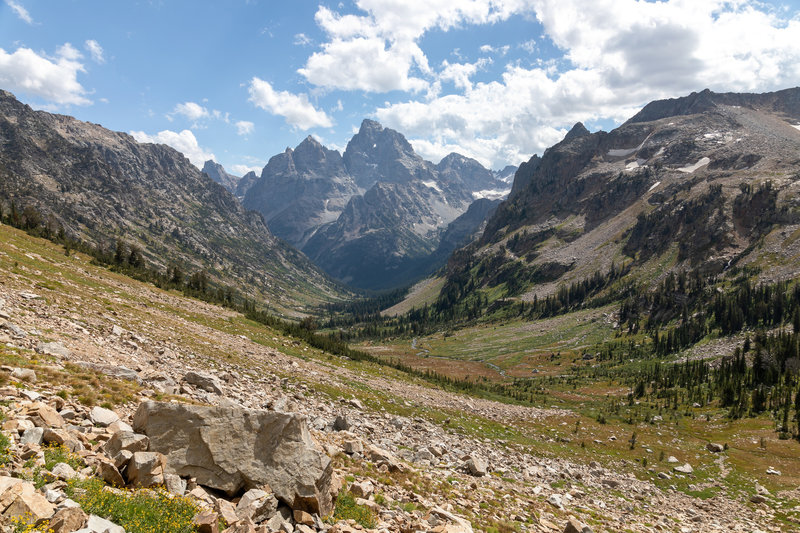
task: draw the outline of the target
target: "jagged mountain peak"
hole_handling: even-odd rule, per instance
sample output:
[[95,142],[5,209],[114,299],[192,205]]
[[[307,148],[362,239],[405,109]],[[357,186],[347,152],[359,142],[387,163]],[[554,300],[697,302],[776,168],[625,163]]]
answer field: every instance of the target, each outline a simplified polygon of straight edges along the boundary
[[230,192],[235,194],[240,178],[230,174],[226,171],[222,165],[212,160],[207,160],[202,168],[202,172],[209,176],[214,181],[222,185]]
[[359,134],[378,133],[382,132],[384,129],[382,125],[377,121],[365,118],[360,125]]
[[582,122],[577,122],[564,137],[564,141],[566,141],[583,136],[590,135],[589,130],[584,126]]

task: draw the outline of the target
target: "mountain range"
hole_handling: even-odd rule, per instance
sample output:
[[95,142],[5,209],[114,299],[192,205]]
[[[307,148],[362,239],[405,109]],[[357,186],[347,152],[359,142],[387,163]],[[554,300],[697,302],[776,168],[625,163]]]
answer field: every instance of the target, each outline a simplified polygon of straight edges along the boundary
[[[448,225],[462,215],[475,200],[487,194],[502,196],[508,189],[508,176],[516,168],[508,167],[497,175],[474,160],[453,152],[436,165],[420,157],[403,135],[372,120],[364,120],[358,132],[349,142],[343,154],[325,147],[310,135],[297,146],[271,158],[258,179],[248,188],[243,200],[244,207],[261,213],[273,233],[304,252],[313,261],[333,277],[360,288],[385,289],[409,283],[440,266],[445,258],[440,246]],[[454,234],[466,239],[484,220],[475,220],[471,227],[463,227],[474,216],[459,221],[459,230],[451,230],[446,251],[451,250]],[[210,177],[221,183],[226,183],[226,173],[210,161],[206,166]],[[237,189],[231,182],[229,190]]]
[[560,142],[519,166],[509,197],[498,206],[479,239],[450,258],[443,293],[458,294],[459,301],[481,292],[527,301],[555,294],[558,289],[627,266],[635,283],[656,284],[669,272],[697,270],[702,276],[719,274],[732,268],[749,269],[766,281],[785,280],[800,276],[800,195],[800,87],[766,94],[718,94],[707,90],[680,98],[652,102],[612,132],[589,132],[580,122]]
[[[12,201],[20,208],[29,206],[38,210],[45,219],[63,228],[67,234],[102,247],[111,247],[117,239],[139,247],[148,263],[163,268],[174,263],[188,273],[203,270],[213,279],[236,285],[247,294],[266,300],[273,309],[287,313],[294,313],[344,295],[343,288],[319,270],[302,254],[273,236],[259,214],[246,210],[230,192],[193,166],[182,154],[165,145],[137,143],[131,136],[66,116],[36,111],[16,100],[11,93],[0,91],[0,200],[7,208]],[[220,168],[214,166],[215,177],[231,185],[232,179]]]

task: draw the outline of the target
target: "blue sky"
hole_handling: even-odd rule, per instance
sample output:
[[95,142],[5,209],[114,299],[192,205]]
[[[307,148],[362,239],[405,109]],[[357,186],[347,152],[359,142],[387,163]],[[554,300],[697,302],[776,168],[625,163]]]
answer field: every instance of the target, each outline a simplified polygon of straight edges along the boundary
[[219,2],[187,1],[0,0],[0,86],[35,108],[67,114],[135,135],[139,140],[169,143],[199,165],[211,157],[235,174],[261,168],[271,156],[312,134],[328,146],[342,150],[364,117],[373,118],[404,133],[423,156],[436,162],[452,150],[470,156],[495,169],[521,162],[558,141],[577,120],[591,129],[611,129],[652,99],[679,96],[708,87],[718,91],[767,91],[800,85],[800,5],[796,2],[685,0],[651,2],[632,0],[358,0],[341,2],[249,0]]

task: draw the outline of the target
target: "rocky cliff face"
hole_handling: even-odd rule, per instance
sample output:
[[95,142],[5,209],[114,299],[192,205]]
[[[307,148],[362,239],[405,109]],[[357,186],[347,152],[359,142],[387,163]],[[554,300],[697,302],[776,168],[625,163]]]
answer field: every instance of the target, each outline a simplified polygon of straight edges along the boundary
[[246,195],[243,202],[246,207],[261,212],[273,232],[279,237],[299,248],[303,247],[308,240],[319,227],[337,219],[348,200],[358,192],[354,181],[345,168],[341,155],[336,151],[327,149],[309,135],[295,150],[288,149],[283,153],[272,157],[262,172],[261,179],[254,183]]
[[34,111],[16,100],[10,93],[0,92],[0,193],[6,208],[12,199],[19,206],[31,205],[64,227],[68,233],[102,246],[109,246],[118,238],[140,245],[148,262],[155,265],[179,264],[189,271],[204,269],[213,277],[239,284],[245,290],[268,297],[276,304],[279,296],[286,302],[316,300],[333,296],[339,290],[303,256],[275,239],[257,213],[247,211],[227,190],[194,167],[182,154],[164,145],[140,144],[127,134],[110,131],[98,125],[79,121],[70,117]]
[[405,183],[415,179],[426,181],[435,180],[434,166],[418,156],[403,135],[391,129],[384,128],[377,122],[370,120],[364,120],[359,131],[349,142],[343,156],[343,160],[356,183],[361,189],[366,190],[377,182],[394,183]]
[[209,176],[214,181],[220,184],[233,194],[236,193],[237,186],[240,178],[227,173],[222,165],[212,160],[209,160],[205,162],[202,172]]
[[238,181],[236,186],[235,195],[238,199],[243,200],[250,188],[257,182],[259,177],[254,171],[251,171],[246,174]]
[[[473,250],[476,263],[486,257],[501,258],[506,267],[524,273],[543,265],[557,265],[563,276],[553,282],[527,286],[532,294],[550,294],[560,283],[582,279],[596,271],[607,272],[614,262],[634,260],[638,265],[660,257],[672,268],[701,268],[707,272],[718,272],[733,265],[758,264],[768,279],[793,277],[800,270],[792,259],[798,245],[788,237],[800,226],[800,202],[795,191],[800,181],[800,88],[764,94],[717,94],[707,91],[676,99],[653,102],[615,131],[590,133],[579,122],[559,143],[519,167],[509,199],[502,203],[489,221],[480,242]],[[761,239],[775,259],[765,263],[760,258],[765,251],[754,245]],[[675,260],[666,257],[675,252]]]
[[263,214],[271,230],[279,237],[298,247],[331,275],[359,287],[377,289],[397,286],[422,275],[442,260],[431,258],[448,224],[465,212],[474,199],[486,191],[496,192],[509,187],[476,161],[457,154],[451,154],[436,165],[422,159],[401,134],[370,120],[365,120],[343,154],[326,148],[310,137],[293,150],[274,156],[265,168],[260,179],[245,196],[244,205]]

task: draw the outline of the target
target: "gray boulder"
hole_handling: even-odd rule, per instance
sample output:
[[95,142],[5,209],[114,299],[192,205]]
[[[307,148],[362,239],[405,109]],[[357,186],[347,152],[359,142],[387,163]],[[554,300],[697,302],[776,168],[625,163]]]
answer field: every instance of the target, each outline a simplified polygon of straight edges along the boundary
[[183,380],[188,383],[196,386],[199,388],[215,394],[222,394],[222,390],[221,383],[217,377],[210,374],[201,372],[189,371],[183,376]]
[[298,415],[232,407],[204,406],[149,401],[141,403],[134,417],[133,428],[150,438],[150,449],[167,455],[167,471],[187,478],[194,477],[198,484],[221,490],[232,496],[240,492],[268,484],[278,499],[293,508],[323,515],[329,514],[332,510],[331,478],[332,468],[329,458],[314,446],[304,417]]

